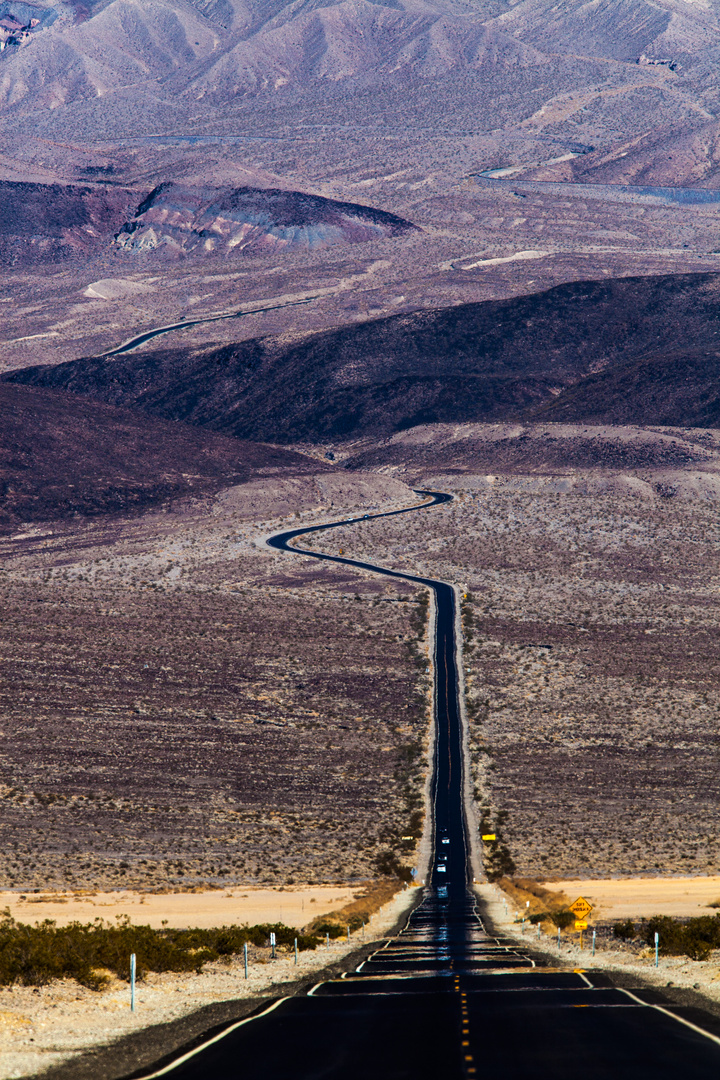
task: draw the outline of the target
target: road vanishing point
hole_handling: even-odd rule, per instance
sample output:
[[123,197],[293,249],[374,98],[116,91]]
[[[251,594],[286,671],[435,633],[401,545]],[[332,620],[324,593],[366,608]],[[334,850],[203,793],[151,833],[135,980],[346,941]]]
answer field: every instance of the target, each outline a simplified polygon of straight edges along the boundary
[[[432,785],[433,859],[425,888],[404,929],[354,969],[300,994],[263,1004],[261,1010],[153,1071],[135,1075],[190,1080],[457,1080],[480,1077],[511,1080],[720,1080],[720,1022],[702,1011],[673,1004],[652,988],[617,988],[602,971],[562,969],[485,930],[472,883],[464,792],[463,736],[458,692],[455,591],[449,584],[342,557],[305,550],[293,543],[302,536],[366,520],[365,516],[284,532],[267,541],[273,548],[418,583],[434,591],[436,623],[434,641],[435,752]],[[423,503],[372,518],[412,512],[425,513],[453,498],[449,494],[418,491]]]

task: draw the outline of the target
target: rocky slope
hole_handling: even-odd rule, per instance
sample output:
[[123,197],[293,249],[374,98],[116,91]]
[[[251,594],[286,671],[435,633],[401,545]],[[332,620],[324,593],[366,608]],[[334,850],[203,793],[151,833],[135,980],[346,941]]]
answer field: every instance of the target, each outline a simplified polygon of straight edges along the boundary
[[154,189],[138,207],[134,216],[122,226],[116,237],[116,244],[125,251],[147,252],[160,247],[172,254],[190,252],[235,254],[250,252],[322,247],[333,244],[360,242],[404,233],[415,227],[397,216],[372,208],[294,191],[250,188],[224,189],[199,189],[167,182]]
[[323,471],[324,465],[289,451],[232,440],[181,425],[149,420],[147,416],[91,402],[59,392],[0,385],[0,408],[3,420],[0,430],[0,531],[17,528],[19,524],[145,510],[183,496],[203,494],[272,473],[291,476]]
[[557,421],[715,426],[720,416],[715,380],[720,313],[720,278],[706,274],[570,283],[536,295],[399,315],[294,338],[260,338],[217,349],[165,349],[110,359],[94,358],[18,370],[2,377],[9,382],[69,390],[101,402],[138,408],[156,417],[183,421],[237,437],[285,442],[384,436],[422,423],[493,422],[535,418]]

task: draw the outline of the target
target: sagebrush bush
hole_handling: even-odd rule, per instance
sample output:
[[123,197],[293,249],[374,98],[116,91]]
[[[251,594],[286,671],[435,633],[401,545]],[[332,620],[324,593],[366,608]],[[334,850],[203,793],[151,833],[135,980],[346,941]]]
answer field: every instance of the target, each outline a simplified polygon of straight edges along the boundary
[[576,917],[572,912],[564,910],[550,912],[550,918],[556,926],[562,930],[566,929],[574,924]]
[[346,934],[346,926],[341,925],[339,922],[331,920],[321,920],[313,922],[313,929],[315,933],[323,937],[327,935],[332,939],[336,939]]
[[73,923],[59,928],[52,919],[31,925],[16,922],[6,908],[0,920],[0,985],[18,984],[33,986],[45,985],[54,979],[69,977],[92,989],[100,989],[109,981],[105,971],[128,980],[130,954],[135,952],[137,959],[137,975],[140,980],[147,972],[192,971],[199,972],[204,964],[241,952],[245,943],[261,946],[268,944],[270,932],[275,932],[277,945],[292,945],[296,936],[300,950],[317,948],[317,937],[301,934],[283,924],[234,925],[207,929],[160,929],[133,925],[126,916],[114,925],[99,919],[90,924]]
[[706,915],[684,921],[676,920],[668,916],[656,916],[643,925],[642,934],[643,938],[648,945],[654,946],[654,937],[656,931],[659,936],[659,950],[664,955],[686,955],[696,961],[706,960],[712,950],[720,948],[720,915]]

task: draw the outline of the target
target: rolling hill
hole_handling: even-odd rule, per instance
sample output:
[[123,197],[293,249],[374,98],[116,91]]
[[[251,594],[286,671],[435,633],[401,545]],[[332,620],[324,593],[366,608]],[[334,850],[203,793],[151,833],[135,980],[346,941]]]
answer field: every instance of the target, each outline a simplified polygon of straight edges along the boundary
[[237,438],[289,442],[383,436],[421,424],[501,421],[535,418],[571,422],[698,425],[713,426],[720,418],[716,388],[720,362],[720,275],[697,274],[568,283],[534,295],[393,316],[296,337],[258,338],[219,348],[197,349],[168,348],[111,358],[91,358],[18,370],[2,376],[6,383],[60,389],[101,402],[138,409],[157,418],[181,421]]
[[0,410],[4,419],[0,430],[0,529],[7,530],[24,523],[137,512],[163,505],[181,497],[205,494],[264,475],[294,475],[322,471],[323,465],[290,451],[229,439],[180,424],[150,420],[147,416],[81,399],[71,394],[5,384],[0,387]]

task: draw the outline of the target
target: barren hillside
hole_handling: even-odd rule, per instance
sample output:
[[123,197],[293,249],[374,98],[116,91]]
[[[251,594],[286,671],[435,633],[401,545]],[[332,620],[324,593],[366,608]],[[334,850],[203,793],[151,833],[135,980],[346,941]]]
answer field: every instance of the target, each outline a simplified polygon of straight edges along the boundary
[[141,409],[154,416],[186,422],[237,437],[287,442],[387,435],[419,424],[527,419],[715,426],[719,416],[714,380],[717,366],[718,279],[714,274],[572,283],[533,296],[399,315],[290,339],[261,338],[218,349],[198,350],[164,349],[108,359],[96,358],[16,371],[2,377],[12,383],[63,389],[94,400]]

